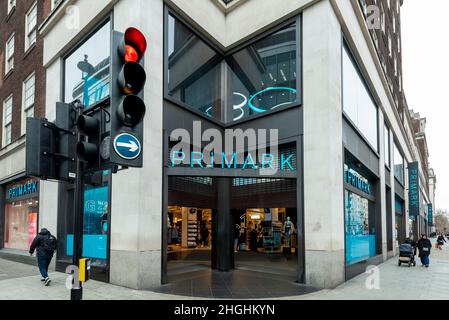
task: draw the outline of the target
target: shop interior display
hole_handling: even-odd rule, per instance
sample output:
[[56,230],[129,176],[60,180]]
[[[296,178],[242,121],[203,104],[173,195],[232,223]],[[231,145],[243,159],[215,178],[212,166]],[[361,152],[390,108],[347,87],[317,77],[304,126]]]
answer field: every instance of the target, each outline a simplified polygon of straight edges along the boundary
[[198,229],[197,222],[197,213],[196,209],[192,208],[189,210],[188,219],[188,226],[187,243],[187,247],[190,248],[196,248],[197,246]]
[[244,214],[240,216],[240,237],[238,240],[238,251],[243,252],[248,251],[269,254],[290,254],[295,252],[297,239],[295,225],[291,217],[288,217],[285,208],[274,208],[256,209],[246,209]]
[[21,250],[28,250],[34,238],[37,234],[38,214],[38,198],[31,198],[25,200],[8,203],[5,207],[5,248]]
[[210,249],[211,243],[212,210],[210,209],[191,208],[174,206],[169,206],[168,211],[168,234],[167,232],[168,251],[173,251],[199,249]]

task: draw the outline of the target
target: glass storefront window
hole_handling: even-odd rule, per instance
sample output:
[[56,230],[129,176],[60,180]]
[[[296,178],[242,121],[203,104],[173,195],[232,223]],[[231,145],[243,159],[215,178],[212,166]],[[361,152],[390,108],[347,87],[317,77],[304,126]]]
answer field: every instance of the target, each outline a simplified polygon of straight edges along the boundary
[[64,66],[65,102],[68,103],[78,99],[87,107],[88,107],[103,99],[107,98],[110,94],[110,52],[111,24],[108,22],[96,32],[77,49],[65,59]]
[[373,149],[374,148],[378,152],[378,127],[377,108],[352,57],[348,48],[344,45],[343,56],[343,108],[344,112],[367,140]]
[[[84,192],[84,209],[83,232],[83,257],[91,258],[92,262],[92,266],[104,268],[107,266],[108,240],[109,228],[109,204],[110,172],[104,170],[101,184],[92,185],[86,184]],[[67,234],[66,248],[67,256],[71,256],[73,252],[73,234]]]
[[293,24],[265,38],[226,58],[227,63],[231,70],[231,89],[233,97],[232,120],[235,121],[272,110],[297,102],[297,62],[296,55],[297,51],[296,34],[296,24]]
[[394,147],[394,175],[397,180],[398,180],[403,186],[405,182],[404,179],[404,159],[397,146],[395,142]]
[[371,194],[372,190],[371,184],[370,183],[368,179],[367,179],[362,175],[356,171],[352,169],[346,164],[344,166],[344,182],[350,185],[367,194]]
[[37,234],[38,212],[39,203],[37,197],[5,204],[6,205],[5,220],[5,241],[4,246],[9,249],[28,250],[33,240]]
[[168,22],[168,93],[171,97],[188,105],[208,117],[212,117],[218,120],[221,118],[221,79],[220,62],[222,59],[217,53],[183,24],[169,14]]
[[405,218],[404,219],[405,211],[405,204],[404,200],[403,200],[397,196],[395,196],[395,221],[396,239],[398,242],[402,242],[405,238],[405,228],[404,224]]
[[345,215],[346,219],[345,221],[346,243],[346,264],[351,265],[368,259],[376,254],[376,236],[370,232],[369,217],[369,202],[368,200],[348,191],[345,191]]
[[168,19],[167,52],[167,72],[168,82],[167,93],[170,97],[183,103],[207,117],[226,123],[240,120],[269,111],[278,109],[298,102],[297,85],[298,68],[297,53],[297,24],[295,23],[258,41],[231,55],[222,55],[211,48],[179,20],[169,14]]

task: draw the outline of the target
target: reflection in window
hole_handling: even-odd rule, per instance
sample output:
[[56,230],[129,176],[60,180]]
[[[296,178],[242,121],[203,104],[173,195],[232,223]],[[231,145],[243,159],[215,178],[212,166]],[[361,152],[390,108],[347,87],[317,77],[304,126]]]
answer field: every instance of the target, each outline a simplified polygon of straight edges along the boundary
[[350,56],[350,54],[345,45],[343,52],[343,109],[346,114],[375,150],[378,151],[378,143],[377,108],[374,103],[355,64]]
[[168,94],[179,101],[183,102],[206,115],[206,116],[221,119],[220,67],[219,63],[221,59],[218,54],[180,22],[169,15],[168,26]]
[[403,186],[405,182],[404,179],[404,159],[397,146],[395,142],[394,147],[394,175],[397,180],[398,180]]
[[[183,24],[169,14],[168,21],[168,37],[167,41],[168,61],[168,95],[177,100],[184,103],[208,117],[227,123],[290,105],[297,102],[297,25],[293,24],[229,56],[225,57],[217,53]],[[226,96],[228,101],[225,107],[222,96]]]
[[376,247],[375,245],[376,241],[375,234],[370,234],[369,215],[369,201],[355,194],[345,190],[345,219],[346,247],[346,264],[351,265],[368,259],[376,254]]
[[234,121],[281,107],[296,102],[297,98],[296,72],[297,68],[296,63],[296,25],[294,24],[249,46],[226,59],[231,71],[231,86],[233,98],[233,111],[232,120]]
[[111,26],[109,21],[65,60],[65,102],[71,102],[78,99],[87,107],[92,105],[110,95],[110,46]]

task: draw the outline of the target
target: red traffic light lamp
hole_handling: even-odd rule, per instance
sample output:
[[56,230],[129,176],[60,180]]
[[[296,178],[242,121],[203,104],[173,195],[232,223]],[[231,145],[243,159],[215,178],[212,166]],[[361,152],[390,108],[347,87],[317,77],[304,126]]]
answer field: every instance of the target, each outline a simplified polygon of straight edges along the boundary
[[120,55],[125,62],[138,62],[142,59],[145,54],[147,47],[147,42],[145,37],[140,30],[132,27],[127,29],[121,42],[118,49]]

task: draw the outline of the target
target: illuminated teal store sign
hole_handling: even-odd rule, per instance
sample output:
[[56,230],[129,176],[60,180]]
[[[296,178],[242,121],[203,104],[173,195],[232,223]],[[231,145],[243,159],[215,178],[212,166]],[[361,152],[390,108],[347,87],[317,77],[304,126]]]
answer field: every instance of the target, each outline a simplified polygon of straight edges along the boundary
[[26,196],[32,195],[38,192],[38,182],[36,181],[32,181],[27,183],[12,187],[13,188],[8,189],[7,193],[8,199],[14,199]]
[[356,188],[361,191],[367,194],[371,194],[371,187],[369,183],[363,178],[359,176],[355,173],[351,171],[346,169],[344,174],[345,182]]
[[[281,154],[279,159],[274,154],[266,153],[261,156],[261,161],[259,161],[250,153],[246,156],[244,158],[243,164],[238,166],[238,157],[236,153],[233,153],[232,156],[227,156],[224,152],[218,156],[211,152],[210,158],[211,168],[232,169],[237,169],[238,167],[243,170],[251,169],[255,170],[260,169],[264,169],[276,171],[276,164],[278,159],[280,163],[278,169],[282,171],[295,171],[293,163],[293,155]],[[188,155],[182,151],[173,151],[171,155],[171,166],[175,167],[184,162],[189,163],[191,167],[204,168],[208,167],[204,164],[205,155],[201,152],[192,152]],[[216,164],[215,158],[220,158],[220,164]]]

